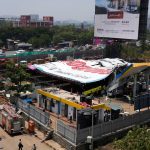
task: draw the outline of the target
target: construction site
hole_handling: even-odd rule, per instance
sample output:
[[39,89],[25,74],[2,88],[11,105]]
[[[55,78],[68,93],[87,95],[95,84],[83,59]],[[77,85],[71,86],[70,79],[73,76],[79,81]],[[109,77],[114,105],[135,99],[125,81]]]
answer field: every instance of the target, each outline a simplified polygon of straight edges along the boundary
[[[149,91],[149,79],[150,71],[149,69],[150,63],[130,63],[124,60],[117,58],[109,59],[111,58],[105,58],[103,59],[90,60],[78,59],[74,59],[62,61],[52,61],[28,63],[26,66],[26,70],[30,75],[30,79],[28,82],[31,86],[32,91],[21,92],[19,98],[20,99],[2,91],[1,102],[3,105],[5,101],[17,101],[17,108],[23,117],[27,122],[30,120],[34,121],[36,128],[47,134],[41,139],[45,141],[52,139],[57,142],[63,147],[67,149],[81,149],[85,149],[92,144],[97,145],[98,141],[104,139],[108,134],[113,135],[114,132],[118,133],[120,129],[124,131],[124,129],[142,122],[148,121],[149,117],[149,102],[150,98]],[[7,83],[3,82],[4,86]],[[6,96],[8,100],[5,99]]]
[[[64,147],[68,150],[71,146],[75,149],[80,149],[84,144],[84,149],[88,145],[87,140],[93,140],[94,143],[109,133],[117,132],[120,129],[134,125],[141,121],[140,115],[145,116],[141,118],[145,121],[149,119],[149,102],[150,98],[149,91],[149,63],[129,63],[120,59],[107,59],[95,60],[76,60],[46,63],[44,64],[38,64],[28,65],[29,71],[32,75],[33,86],[34,92],[25,97],[21,97],[22,101],[19,102],[20,109],[43,126],[50,129],[50,136],[53,131],[53,139],[62,145],[66,143]],[[36,116],[40,116],[36,112],[31,110],[37,108],[42,111],[40,117],[33,117]],[[29,108],[30,103],[32,106],[29,111]],[[93,76],[96,72],[97,76]],[[144,86],[140,86],[142,82]],[[25,104],[28,108],[24,108]],[[37,99],[34,103],[33,100]],[[80,77],[78,74],[79,71]]]
[[[125,60],[117,57],[121,56],[120,51],[126,46],[127,53],[129,53],[128,44],[134,47],[132,44],[136,45],[137,55],[141,53],[147,47],[143,45],[139,48],[137,41],[141,43],[146,40],[146,31],[148,8],[148,0],[141,1],[119,1],[102,3],[104,1],[96,1],[95,6],[95,13],[94,36],[95,40],[100,41],[90,49],[86,43],[85,49],[75,48],[70,48],[45,50],[41,48],[37,51],[28,51],[23,50],[15,52],[9,52],[0,56],[0,86],[2,90],[0,93],[0,125],[5,131],[11,135],[15,133],[28,133],[35,136],[40,135],[39,131],[43,132],[40,144],[52,142],[54,146],[52,149],[56,149],[79,150],[92,150],[100,145],[106,144],[116,138],[121,138],[130,129],[138,125],[143,125],[150,122],[150,63],[148,58],[141,62],[139,57],[135,64],[132,58]],[[14,70],[18,67],[24,65],[25,72],[29,74],[28,81],[24,81],[16,84],[11,82],[11,77],[5,77],[7,69],[7,63],[11,60],[14,64]],[[30,90],[21,90],[22,84],[28,84]],[[19,81],[22,76],[21,72],[17,78]],[[18,90],[12,90],[15,86]],[[116,55],[110,55],[116,52]],[[57,142],[59,145],[55,146]],[[29,150],[30,145],[27,146]],[[32,141],[31,138],[27,137]],[[110,56],[111,58],[106,58]]]

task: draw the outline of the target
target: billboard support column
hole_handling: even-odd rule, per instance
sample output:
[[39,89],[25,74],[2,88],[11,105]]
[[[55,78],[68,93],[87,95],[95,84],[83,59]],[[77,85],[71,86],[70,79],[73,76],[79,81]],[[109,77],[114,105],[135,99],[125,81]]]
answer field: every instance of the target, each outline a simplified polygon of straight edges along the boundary
[[[140,6],[140,11],[139,26],[139,39],[143,41],[144,43],[146,39],[147,24],[148,12],[148,10],[149,0],[142,0]],[[145,45],[143,42],[143,47]]]
[[149,81],[150,73],[150,68],[146,73],[146,86],[148,95],[147,93],[148,98],[147,96],[148,109],[148,111],[150,106],[149,93],[149,85],[150,79]]
[[146,73],[146,80],[147,92],[149,92],[149,81],[150,71],[149,69]]
[[136,96],[136,92],[137,80],[137,74],[134,75],[134,80],[133,93],[133,98],[134,100]]

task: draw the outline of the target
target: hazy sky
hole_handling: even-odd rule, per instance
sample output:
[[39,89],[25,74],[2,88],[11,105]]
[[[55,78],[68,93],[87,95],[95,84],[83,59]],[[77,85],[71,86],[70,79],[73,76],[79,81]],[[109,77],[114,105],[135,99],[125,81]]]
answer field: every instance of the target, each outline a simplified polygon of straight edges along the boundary
[[92,21],[94,20],[95,6],[95,0],[0,0],[0,16],[7,15],[15,15],[17,16],[29,14],[39,14],[40,18],[41,17],[45,15],[54,16],[54,20],[67,20],[69,19],[83,21]]
[[54,16],[54,20],[67,20],[69,19],[83,21],[94,21],[95,5],[95,0],[0,0],[0,16],[7,15],[16,15],[16,16],[32,14],[39,14],[40,18],[45,15],[50,16]]

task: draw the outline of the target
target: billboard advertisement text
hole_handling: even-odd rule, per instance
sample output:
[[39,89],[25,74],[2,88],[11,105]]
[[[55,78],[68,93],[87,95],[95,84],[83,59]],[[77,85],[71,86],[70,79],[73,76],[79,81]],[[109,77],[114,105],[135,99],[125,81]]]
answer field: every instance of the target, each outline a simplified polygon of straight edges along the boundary
[[97,37],[111,38],[126,39],[132,39],[137,40],[138,38],[139,25],[140,11],[140,4],[141,0],[96,0],[95,7],[95,23],[94,36]]

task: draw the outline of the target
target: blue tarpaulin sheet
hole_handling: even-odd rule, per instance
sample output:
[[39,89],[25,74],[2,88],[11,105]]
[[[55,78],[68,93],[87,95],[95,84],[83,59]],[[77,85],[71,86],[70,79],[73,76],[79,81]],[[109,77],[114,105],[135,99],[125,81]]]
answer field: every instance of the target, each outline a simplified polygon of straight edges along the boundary
[[31,103],[32,101],[32,99],[30,98],[26,98],[28,99],[23,99],[23,101],[27,103]]

